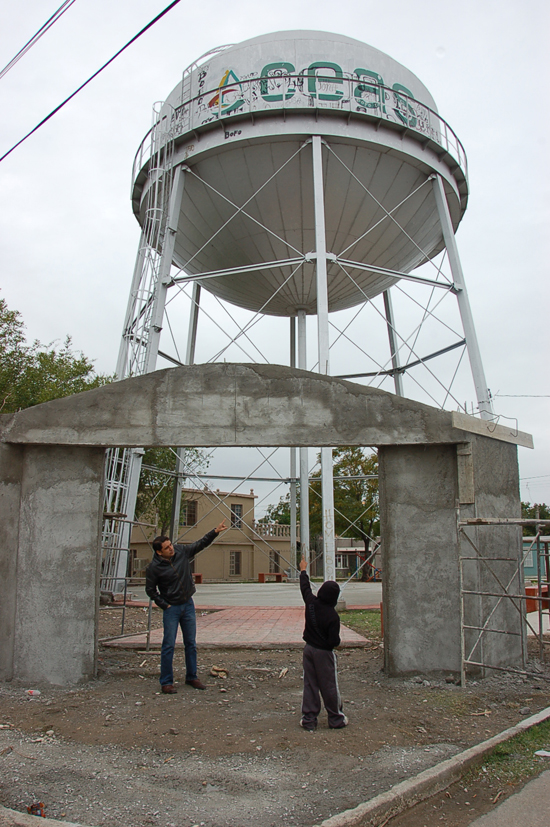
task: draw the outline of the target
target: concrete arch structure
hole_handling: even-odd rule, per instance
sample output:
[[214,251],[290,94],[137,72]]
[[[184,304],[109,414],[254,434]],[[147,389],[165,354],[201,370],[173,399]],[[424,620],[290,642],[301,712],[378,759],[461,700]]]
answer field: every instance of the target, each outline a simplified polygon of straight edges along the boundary
[[[105,448],[116,446],[316,446],[354,445],[379,447],[381,522],[384,540],[385,664],[390,674],[460,670],[460,595],[458,569],[460,546],[456,517],[520,517],[517,444],[533,447],[530,436],[461,414],[440,410],[379,390],[296,369],[273,365],[209,364],[166,369],[0,417],[0,577],[4,586],[0,609],[0,679],[67,685],[94,676],[96,669],[100,533]],[[497,634],[491,661],[518,665],[522,656],[518,637]],[[512,551],[519,542],[519,533],[511,530],[482,540],[486,556],[503,557],[506,544]],[[517,631],[519,619],[513,606],[500,609],[500,626]],[[506,563],[494,561],[504,579]]]

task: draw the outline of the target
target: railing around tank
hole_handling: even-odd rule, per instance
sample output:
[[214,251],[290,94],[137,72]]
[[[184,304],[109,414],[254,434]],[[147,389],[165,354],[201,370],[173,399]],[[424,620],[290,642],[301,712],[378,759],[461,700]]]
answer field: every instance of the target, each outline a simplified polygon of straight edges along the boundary
[[[467,180],[467,159],[463,145],[447,122],[430,107],[416,100],[399,84],[389,87],[375,82],[371,77],[344,75],[340,77],[304,73],[298,74],[284,74],[255,77],[227,82],[228,74],[222,85],[193,97],[176,108],[163,109],[163,121],[158,120],[144,138],[135,156],[132,177],[132,183],[159,146],[158,130],[165,132],[162,140],[173,140],[182,135],[217,121],[226,124],[228,119],[261,111],[324,110],[339,111],[390,125],[416,137],[423,142],[432,141],[455,160]],[[171,120],[167,129],[168,110]]]

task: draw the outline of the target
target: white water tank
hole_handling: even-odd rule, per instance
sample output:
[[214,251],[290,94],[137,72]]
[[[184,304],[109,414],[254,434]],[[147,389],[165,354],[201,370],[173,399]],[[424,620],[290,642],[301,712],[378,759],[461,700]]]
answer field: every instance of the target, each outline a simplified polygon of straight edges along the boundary
[[466,208],[468,192],[466,158],[460,141],[438,114],[432,95],[413,73],[387,55],[353,38],[321,32],[289,31],[261,36],[215,51],[191,66],[160,108],[158,122],[141,145],[134,164],[133,209],[142,225],[149,210],[158,210],[153,197],[157,180],[155,165],[172,167],[183,162],[187,168],[173,262],[191,276],[204,274],[203,287],[224,300],[255,311],[282,316],[295,315],[298,310],[316,314],[315,265],[309,254],[315,251],[311,135],[322,135],[327,250],[331,253],[328,272],[329,311],[351,307],[386,290],[404,274],[440,252],[444,245],[430,178],[435,173],[442,175],[455,231]]

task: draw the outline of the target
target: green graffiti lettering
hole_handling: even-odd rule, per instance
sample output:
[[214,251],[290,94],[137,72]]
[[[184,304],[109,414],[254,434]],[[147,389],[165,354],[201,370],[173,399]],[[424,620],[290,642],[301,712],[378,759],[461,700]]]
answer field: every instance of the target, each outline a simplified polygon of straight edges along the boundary
[[[341,99],[343,95],[343,90],[336,89],[333,94],[322,92],[317,93],[317,82],[328,83],[332,85],[343,85],[343,72],[340,66],[331,62],[325,62],[319,61],[311,64],[307,69],[308,83],[308,92],[312,97],[316,97],[320,100],[331,101],[336,101]],[[316,74],[318,69],[331,70],[335,74],[330,76]]]
[[417,124],[416,112],[414,108],[407,99],[402,97],[399,92],[406,94],[410,99],[414,100],[414,95],[408,88],[399,83],[394,83],[392,87],[394,93],[396,104],[394,108],[394,112],[401,122],[411,128],[415,128]]
[[282,87],[285,81],[286,76],[288,85],[284,97],[285,100],[292,98],[295,93],[295,87],[293,81],[288,76],[295,73],[295,68],[291,63],[281,62],[269,63],[262,69],[260,81],[260,93],[263,99],[268,102],[275,102],[283,100],[283,94],[269,94],[270,79],[272,82],[271,86]]
[[[373,71],[360,68],[356,68],[355,73],[360,83],[355,87],[354,94],[358,106],[364,109],[379,109],[382,113],[386,113],[384,89],[383,90],[384,83],[383,78],[377,73]],[[365,93],[374,98],[373,100],[366,100],[362,97]],[[368,83],[364,82],[363,78],[369,81]]]

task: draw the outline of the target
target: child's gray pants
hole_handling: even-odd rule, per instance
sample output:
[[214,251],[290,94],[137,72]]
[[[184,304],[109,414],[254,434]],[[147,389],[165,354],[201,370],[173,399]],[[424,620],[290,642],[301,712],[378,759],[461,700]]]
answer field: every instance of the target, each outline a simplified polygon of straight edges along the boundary
[[338,728],[345,726],[345,718],[337,681],[337,661],[336,652],[318,649],[306,643],[303,652],[303,678],[304,682],[302,706],[302,726],[307,729],[314,729],[317,724],[317,718],[321,708],[320,696],[321,694],[328,717],[329,727]]

